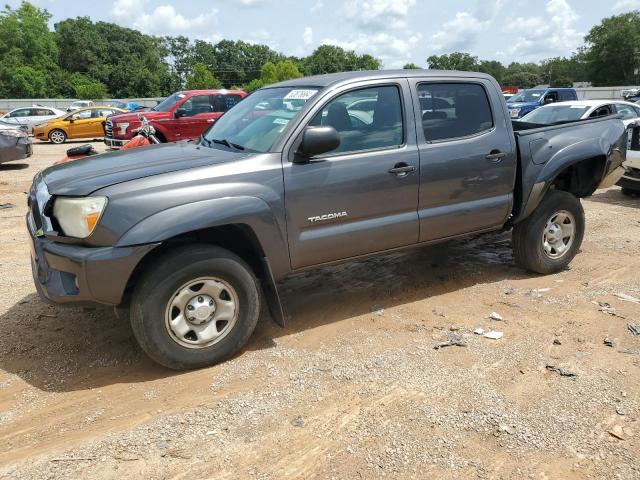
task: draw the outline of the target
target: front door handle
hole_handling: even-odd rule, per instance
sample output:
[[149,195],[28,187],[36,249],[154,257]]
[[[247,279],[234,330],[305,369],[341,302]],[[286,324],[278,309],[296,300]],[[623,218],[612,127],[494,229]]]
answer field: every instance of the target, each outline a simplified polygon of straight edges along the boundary
[[416,166],[410,165],[403,162],[399,162],[392,168],[387,172],[395,174],[399,177],[405,177],[410,173],[416,171]]
[[502,160],[507,154],[506,153],[499,150],[492,150],[489,154],[485,156],[486,159],[493,162],[498,162]]

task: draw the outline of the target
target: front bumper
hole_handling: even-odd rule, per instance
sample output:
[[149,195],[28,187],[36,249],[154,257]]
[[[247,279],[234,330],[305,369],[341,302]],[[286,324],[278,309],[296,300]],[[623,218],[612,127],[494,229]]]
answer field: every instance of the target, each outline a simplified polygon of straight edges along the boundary
[[89,305],[103,305],[116,306],[122,302],[126,287],[135,268],[146,254],[159,245],[158,243],[124,247],[92,247],[78,244],[62,243],[55,239],[50,220],[42,213],[50,197],[43,182],[39,181],[39,186],[31,191],[29,197],[30,209],[26,219],[30,240],[30,251],[33,280],[40,296],[47,301],[58,304]]
[[104,142],[106,146],[112,149],[119,149],[125,144],[129,141],[127,140],[116,139],[109,137],[104,137]]
[[622,188],[624,188],[640,192],[640,169],[631,169],[626,171],[616,184]]

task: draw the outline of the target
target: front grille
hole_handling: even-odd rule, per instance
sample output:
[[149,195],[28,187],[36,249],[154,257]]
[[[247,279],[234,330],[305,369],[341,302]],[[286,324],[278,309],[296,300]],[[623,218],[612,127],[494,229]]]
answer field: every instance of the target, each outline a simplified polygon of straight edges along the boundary
[[105,133],[106,137],[108,137],[112,138],[113,136],[113,125],[111,120],[107,120],[105,126]]

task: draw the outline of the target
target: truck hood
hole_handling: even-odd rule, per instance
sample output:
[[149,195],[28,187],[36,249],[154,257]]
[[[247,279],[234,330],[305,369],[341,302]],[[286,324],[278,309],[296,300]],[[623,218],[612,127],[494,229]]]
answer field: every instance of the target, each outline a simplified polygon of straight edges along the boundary
[[170,172],[219,163],[234,161],[249,157],[251,153],[224,150],[202,146],[192,143],[182,142],[149,146],[142,148],[96,155],[50,167],[42,171],[42,177],[50,193],[57,195],[84,196],[104,187],[132,180]]

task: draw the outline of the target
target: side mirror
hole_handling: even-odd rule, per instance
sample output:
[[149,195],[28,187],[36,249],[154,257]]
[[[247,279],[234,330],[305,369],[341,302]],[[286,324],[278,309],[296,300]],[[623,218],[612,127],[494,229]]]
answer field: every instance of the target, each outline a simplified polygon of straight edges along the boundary
[[299,150],[303,157],[299,163],[307,162],[309,157],[329,152],[337,148],[340,144],[340,138],[338,132],[332,126],[322,126],[318,127],[307,127],[304,132],[303,135]]
[[75,119],[74,117],[70,117],[67,119],[70,123],[74,123]]
[[177,108],[174,112],[174,117],[177,118],[185,117],[187,114],[186,110],[182,108]]
[[544,101],[543,102],[544,105],[551,104],[551,103],[555,103],[555,100],[551,97],[545,97]]

